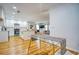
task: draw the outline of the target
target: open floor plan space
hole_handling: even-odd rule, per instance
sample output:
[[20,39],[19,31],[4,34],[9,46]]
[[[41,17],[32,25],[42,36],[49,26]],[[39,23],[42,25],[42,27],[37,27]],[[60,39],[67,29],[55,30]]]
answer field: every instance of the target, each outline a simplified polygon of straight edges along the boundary
[[71,3],[0,3],[0,55],[79,55],[79,4],[77,3],[73,3],[75,4]]

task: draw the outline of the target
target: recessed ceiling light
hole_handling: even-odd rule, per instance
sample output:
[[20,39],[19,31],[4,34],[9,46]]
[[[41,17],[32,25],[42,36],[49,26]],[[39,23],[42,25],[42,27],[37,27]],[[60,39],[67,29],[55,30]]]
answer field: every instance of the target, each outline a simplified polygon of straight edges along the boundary
[[16,9],[16,7],[14,6],[11,8]]

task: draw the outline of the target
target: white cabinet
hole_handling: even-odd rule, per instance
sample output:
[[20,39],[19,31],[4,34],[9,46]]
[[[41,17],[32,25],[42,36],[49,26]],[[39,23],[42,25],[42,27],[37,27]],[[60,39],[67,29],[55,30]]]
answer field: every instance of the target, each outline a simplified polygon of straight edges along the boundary
[[0,31],[0,42],[3,42],[8,41],[8,31]]

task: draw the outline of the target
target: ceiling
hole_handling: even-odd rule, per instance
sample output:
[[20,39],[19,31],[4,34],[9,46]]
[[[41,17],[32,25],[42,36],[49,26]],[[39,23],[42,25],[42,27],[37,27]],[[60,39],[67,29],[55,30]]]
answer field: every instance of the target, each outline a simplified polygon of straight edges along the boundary
[[[11,20],[15,20],[28,21],[39,21],[41,20],[44,21],[42,20],[47,21],[49,20],[49,15],[48,10],[52,7],[54,7],[58,4],[52,3],[0,3],[0,7],[1,5],[4,9],[5,14],[6,18],[6,19]],[[16,9],[13,9],[13,7],[16,7]],[[18,11],[18,12],[17,13],[17,11]]]

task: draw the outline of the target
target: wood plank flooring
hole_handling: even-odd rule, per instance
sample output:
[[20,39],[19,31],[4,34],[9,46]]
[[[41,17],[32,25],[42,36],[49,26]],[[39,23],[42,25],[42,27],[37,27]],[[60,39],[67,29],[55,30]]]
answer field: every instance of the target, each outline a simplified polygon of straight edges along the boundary
[[[53,55],[60,49],[57,45],[51,44],[45,41],[41,40],[40,45],[40,49],[38,46],[36,41],[31,39],[27,40],[29,39],[25,40],[24,40],[18,36],[14,36],[10,37],[10,38],[8,42],[0,42],[0,55]],[[68,49],[66,50],[75,55],[79,55],[79,52],[76,52],[72,50]],[[54,48],[53,49],[53,47],[54,47]]]
[[[31,40],[24,40],[17,36],[12,36],[14,37],[10,37],[9,42],[0,42],[0,55],[43,55],[54,54],[55,52],[53,52],[53,45],[55,47],[54,50],[55,51],[59,48],[58,47],[52,44],[50,44],[44,41],[41,41],[41,46],[42,47],[38,48],[36,41],[29,39]],[[31,45],[30,43],[31,41]]]

